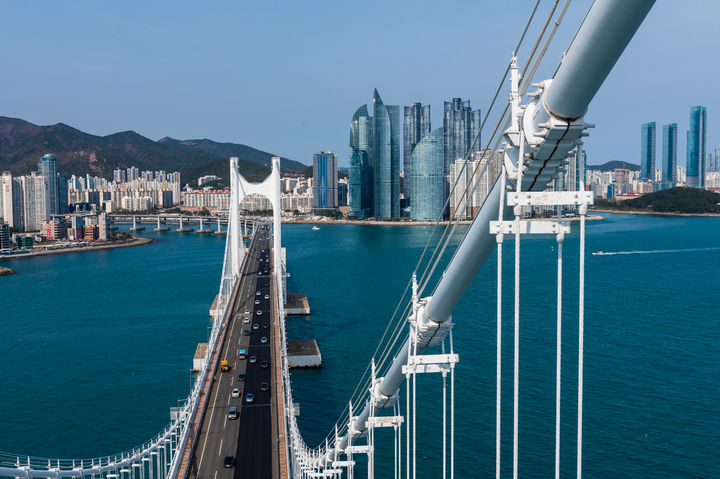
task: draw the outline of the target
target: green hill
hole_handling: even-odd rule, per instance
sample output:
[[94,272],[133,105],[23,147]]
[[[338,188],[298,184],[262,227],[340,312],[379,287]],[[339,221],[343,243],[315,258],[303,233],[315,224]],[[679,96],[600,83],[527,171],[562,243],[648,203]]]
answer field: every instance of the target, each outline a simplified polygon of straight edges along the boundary
[[602,209],[606,208],[623,211],[641,211],[671,213],[686,213],[690,214],[711,213],[720,213],[720,194],[697,188],[677,187],[647,194],[637,198],[617,201],[613,199],[607,200],[595,199],[595,207]]
[[[168,141],[156,142],[133,131],[121,132],[105,136],[90,135],[62,123],[49,126],[39,126],[20,119],[0,117],[0,171],[10,171],[16,175],[26,174],[37,169],[37,162],[45,153],[54,153],[58,161],[58,171],[69,174],[82,175],[89,174],[112,179],[112,171],[117,168],[137,167],[141,170],[151,170],[180,171],[183,183],[192,183],[200,176],[214,175],[227,179],[229,169],[228,156],[222,155],[219,149],[216,154],[197,148],[191,148]],[[236,154],[240,159],[239,170],[249,181],[260,181],[269,174],[270,169],[263,165],[264,158],[269,158],[274,155],[242,145],[234,145],[245,148]]]
[[617,160],[613,160],[600,165],[587,165],[587,170],[600,171],[604,172],[611,171],[615,169],[627,169],[633,171],[638,171],[641,169],[640,165],[630,163]]

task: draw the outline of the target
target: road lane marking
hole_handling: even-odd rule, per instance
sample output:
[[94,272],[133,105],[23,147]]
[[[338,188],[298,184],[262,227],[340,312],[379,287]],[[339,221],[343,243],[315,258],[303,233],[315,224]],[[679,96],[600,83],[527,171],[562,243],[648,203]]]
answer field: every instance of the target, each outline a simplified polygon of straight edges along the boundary
[[219,453],[220,457],[222,454],[222,450],[223,440],[221,437],[221,440],[218,453]]

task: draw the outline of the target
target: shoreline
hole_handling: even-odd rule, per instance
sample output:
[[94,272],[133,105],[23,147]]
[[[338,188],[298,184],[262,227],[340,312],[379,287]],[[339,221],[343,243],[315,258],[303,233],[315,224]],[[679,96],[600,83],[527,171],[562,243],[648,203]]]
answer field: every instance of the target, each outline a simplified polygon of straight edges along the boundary
[[637,215],[658,216],[681,217],[720,217],[720,213],[688,213],[666,212],[643,211],[633,210],[623,210],[601,209],[592,209],[591,212],[600,212],[614,214],[624,214]]
[[23,258],[59,254],[92,251],[130,247],[145,245],[153,242],[154,238],[140,237],[134,237],[130,241],[115,243],[104,244],[95,246],[75,247],[52,250],[46,250],[21,254],[2,257],[0,258],[0,262],[19,258]]
[[[437,223],[434,221],[417,221],[413,222],[409,221],[357,220],[309,220],[303,220],[291,221],[283,220],[281,224],[297,224],[320,225],[355,225],[378,226],[433,226]],[[596,221],[605,219],[601,216],[588,214],[585,221]],[[580,221],[580,216],[564,217],[561,221]],[[553,217],[547,218],[529,218],[539,221],[552,221],[557,219]],[[456,223],[463,225],[468,225],[472,224],[472,220],[461,220]],[[450,222],[441,220],[437,225],[445,226]]]

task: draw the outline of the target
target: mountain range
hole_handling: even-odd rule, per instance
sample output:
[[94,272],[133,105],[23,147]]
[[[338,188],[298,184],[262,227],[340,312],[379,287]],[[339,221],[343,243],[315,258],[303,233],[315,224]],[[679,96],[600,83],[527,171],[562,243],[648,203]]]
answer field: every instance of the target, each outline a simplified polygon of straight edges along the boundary
[[[269,173],[271,158],[276,155],[241,144],[215,142],[207,139],[197,140],[178,140],[167,137],[156,142],[133,131],[120,132],[105,136],[91,135],[62,123],[48,126],[39,126],[21,119],[0,117],[0,171],[10,171],[15,175],[27,174],[37,169],[37,162],[45,153],[54,153],[58,162],[58,171],[72,175],[90,175],[111,178],[114,169],[134,166],[142,170],[163,170],[167,172],[179,171],[183,183],[194,182],[199,176],[214,175],[223,178],[228,178],[229,156],[240,157],[239,167],[241,174],[251,181],[263,180]],[[281,157],[281,171],[295,171],[307,168],[307,165]]]

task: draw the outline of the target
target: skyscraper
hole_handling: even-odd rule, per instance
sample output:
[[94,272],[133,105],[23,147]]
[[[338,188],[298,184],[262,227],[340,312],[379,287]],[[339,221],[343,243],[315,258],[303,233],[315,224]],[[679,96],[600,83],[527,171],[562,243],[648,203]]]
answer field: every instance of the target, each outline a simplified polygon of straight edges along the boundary
[[30,176],[24,176],[20,177],[23,195],[23,207],[24,229],[27,231],[40,231],[42,228],[42,222],[50,218],[50,197],[48,184],[44,176],[36,172],[32,172]]
[[364,104],[356,111],[351,122],[350,135],[350,166],[349,193],[350,199],[349,214],[359,217],[373,216],[379,218],[400,217],[400,133],[401,129],[400,106],[385,105],[375,88],[373,95],[373,117],[369,116],[367,108]]
[[654,178],[656,147],[656,122],[650,122],[641,125],[641,177],[653,180]]
[[38,172],[45,180],[47,184],[47,191],[48,215],[57,214],[60,212],[60,205],[58,187],[57,161],[53,154],[45,154],[38,163]]
[[436,220],[443,214],[444,158],[443,129],[439,128],[426,135],[415,146],[411,154],[410,176],[405,178],[410,183],[413,193],[410,199],[410,215],[412,220]]
[[677,183],[677,177],[676,169],[677,163],[677,122],[663,126],[663,140],[662,163],[662,179],[663,183]]
[[[480,110],[472,111],[469,100],[462,101],[461,98],[454,98],[449,102],[444,102],[444,115],[443,119],[444,139],[444,148],[445,174],[449,173],[449,165],[459,158],[464,158],[470,152],[471,146],[475,137],[479,133],[481,122],[481,115]],[[479,152],[482,148],[479,135],[478,140],[472,149],[472,153]]]
[[338,207],[338,179],[337,156],[330,152],[318,152],[313,157],[313,207],[320,209],[333,209]]
[[580,191],[585,182],[585,173],[587,160],[587,156],[586,152],[582,146],[576,146],[569,154],[564,169],[559,179],[559,190],[564,191]]
[[687,186],[696,187],[704,187],[704,171],[706,151],[706,122],[707,118],[706,108],[702,106],[692,106],[690,112],[690,128],[687,134],[686,182]]
[[412,196],[412,185],[410,179],[412,174],[411,167],[411,155],[416,145],[431,131],[430,106],[424,106],[420,103],[413,103],[410,107],[404,107],[404,127],[403,136],[404,140],[403,159],[403,169],[405,177],[405,181],[403,187],[404,196],[407,198]]
[[348,188],[349,204],[349,215],[361,218],[372,216],[373,202],[373,119],[368,113],[367,105],[363,105],[356,110],[351,121],[350,130],[350,148]]
[[378,218],[386,218],[399,217],[399,162],[400,145],[399,141],[400,129],[400,106],[385,105],[376,88],[373,93],[373,133],[374,145],[373,166],[374,188],[373,215]]

